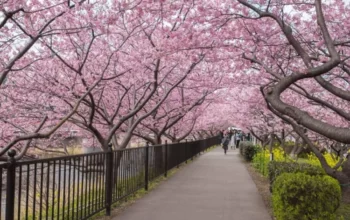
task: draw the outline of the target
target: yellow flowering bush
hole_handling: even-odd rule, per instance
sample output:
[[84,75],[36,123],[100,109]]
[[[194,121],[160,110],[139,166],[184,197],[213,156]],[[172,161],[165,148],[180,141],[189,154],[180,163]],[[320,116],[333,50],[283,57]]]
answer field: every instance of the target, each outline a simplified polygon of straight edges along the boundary
[[[335,159],[331,154],[327,152],[328,153],[323,154],[324,157],[329,166],[333,167],[338,163],[339,159]],[[307,155],[309,156],[308,157],[306,162],[312,165],[318,166],[322,167],[320,162],[316,156],[312,153]],[[340,167],[339,169],[341,169]]]
[[[258,152],[254,155],[252,162],[253,166],[254,167],[262,174],[265,176],[269,175],[268,174],[268,165],[270,161],[270,151],[267,149],[263,149],[260,147]],[[273,149],[274,161],[288,161],[290,160],[285,154],[282,148],[278,147],[277,147]]]
[[[322,167],[318,159],[313,153],[307,154],[307,158],[306,159],[302,158],[296,159],[296,160],[285,154],[284,150],[279,146],[274,146],[273,151],[272,151],[274,155],[274,161],[281,162],[291,162],[306,163],[320,167]],[[265,176],[269,175],[268,174],[268,165],[270,161],[270,152],[268,148],[263,149],[262,147],[258,147],[258,151],[254,156],[252,162],[253,167],[255,167],[259,172]],[[333,167],[338,163],[339,159],[335,159],[330,153],[326,152],[326,153],[322,155],[324,156],[328,164],[332,167]],[[341,170],[341,167],[338,169]]]

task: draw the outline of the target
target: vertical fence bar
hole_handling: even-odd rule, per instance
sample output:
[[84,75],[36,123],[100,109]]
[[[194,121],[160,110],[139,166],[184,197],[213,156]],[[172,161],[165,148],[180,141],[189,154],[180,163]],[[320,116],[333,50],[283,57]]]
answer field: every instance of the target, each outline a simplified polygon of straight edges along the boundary
[[122,185],[121,190],[121,197],[124,197],[125,193],[126,185],[125,164],[125,150],[121,151],[122,153],[121,162],[121,166],[122,164],[120,171],[121,169],[121,180],[122,184],[120,185]]
[[86,165],[84,165],[85,163],[85,158],[83,155],[81,158],[81,165],[82,163],[80,174],[81,178],[80,193],[80,219],[83,219],[84,199],[83,201],[84,195],[84,174],[83,170]]
[[[89,182],[88,187],[88,193],[89,191],[87,199],[88,201],[89,202],[87,212],[89,216],[91,212],[91,207],[93,202],[92,195],[93,197],[93,192],[91,192],[92,187],[91,185],[92,173],[95,171],[89,171],[88,174],[88,184]],[[91,169],[93,169],[92,163],[93,165],[92,159],[92,155],[89,155],[88,158],[89,160],[88,164],[88,168],[90,165]]]
[[[69,172],[68,175],[68,193],[67,208],[67,213],[68,219],[72,217],[70,214],[71,196],[70,198],[71,194],[71,191],[70,191],[72,187],[71,174],[71,170],[72,166],[71,159],[68,159]],[[74,201],[74,196],[73,199]],[[73,182],[74,184],[74,181]]]
[[[102,171],[100,176],[99,174],[98,183],[98,202],[99,206],[97,207],[101,208],[102,205],[103,207],[102,197],[103,187],[102,183],[103,185],[103,180],[104,176],[103,178],[104,172],[103,173],[104,169],[104,165],[102,165],[101,169]],[[105,154],[101,154],[99,157],[99,161],[104,161],[105,159]]]
[[88,192],[87,188],[88,186],[88,175],[90,172],[88,166],[89,168],[89,155],[87,155],[84,157],[85,161],[85,176],[84,180],[85,184],[84,201],[84,219],[87,215],[87,209],[89,205],[88,202],[89,202],[88,195],[89,195]]
[[113,155],[112,146],[110,143],[108,146],[108,152],[106,156],[107,157],[106,160],[106,181],[105,198],[106,216],[110,216],[111,214],[112,196],[112,185],[113,159]]
[[42,219],[42,215],[43,199],[43,178],[44,168],[44,164],[45,163],[41,162],[40,173],[40,192],[39,196],[40,200],[39,205],[39,219]]
[[179,146],[177,142],[174,143],[176,143],[174,149],[175,147],[174,154],[174,168],[176,165],[176,168],[179,168]]
[[114,168],[115,175],[114,180],[114,185],[113,185],[115,192],[114,190],[115,194],[115,200],[112,201],[117,201],[119,199],[118,184],[119,186],[118,180],[121,178],[118,178],[120,174],[119,169],[120,169],[119,166],[120,168],[120,163],[118,163],[119,158],[119,154],[118,152],[114,152],[114,156],[115,160],[114,163],[115,163]]
[[[54,215],[55,201],[55,189],[56,181],[55,183],[56,173],[56,160],[54,160],[53,163],[53,173],[52,190],[52,211],[51,215],[52,219],[54,219]],[[26,210],[26,219],[28,218],[28,214]],[[28,192],[28,187],[27,189],[27,194]],[[29,169],[29,165],[28,164],[28,169]],[[29,170],[28,171],[28,176],[29,174]],[[28,200],[27,198],[27,202],[28,204]]]
[[[3,199],[2,195],[3,196],[2,192],[3,188],[2,190],[2,185],[1,183],[0,186],[0,218],[2,218],[2,207],[1,209],[2,205],[2,197]],[[0,170],[0,182],[2,183],[3,181],[3,167],[1,167]]]
[[[21,200],[22,184],[22,166],[20,166],[19,169],[19,176],[18,191],[18,200],[17,215],[18,213],[17,219],[21,219]],[[0,217],[1,219],[1,214]],[[0,198],[1,200],[1,196]],[[1,209],[1,205],[0,207]]]
[[188,152],[188,142],[186,138],[185,141],[185,162],[187,165],[189,157],[188,154],[189,150]]
[[71,166],[73,166],[73,171],[72,184],[71,182],[72,186],[71,185],[72,189],[72,205],[71,203],[72,209],[72,213],[71,215],[73,220],[75,215],[75,210],[74,201],[76,197],[75,198],[76,179],[75,173],[76,167],[76,163],[75,158],[72,158],[71,162],[72,162]]
[[130,150],[126,150],[128,151],[125,151],[126,155],[126,176],[127,174],[126,179],[126,194],[128,195],[130,191]]
[[66,219],[65,218],[66,206],[66,169],[67,163],[65,158],[64,160],[63,167],[64,165],[63,174],[63,190],[62,194],[63,198],[62,213],[62,220]]
[[131,152],[131,165],[130,163],[131,167],[131,187],[132,193],[135,189],[135,170],[134,172],[135,166],[134,166],[135,164],[134,154],[135,156],[135,150],[134,150],[132,151]]
[[165,141],[165,158],[164,162],[165,160],[165,166],[164,164],[165,169],[164,176],[167,177],[168,167],[168,144],[166,139]]
[[33,219],[37,218],[36,217],[36,199],[37,183],[37,163],[34,163],[34,174],[33,185],[32,183],[33,187],[33,207],[32,211]]
[[48,219],[49,215],[48,206],[49,208],[49,196],[50,190],[49,192],[50,176],[50,161],[48,161],[47,164],[46,182],[46,208],[45,212],[46,216],[45,214],[46,218],[44,219]]
[[60,217],[60,205],[61,189],[61,160],[59,160],[58,163],[58,187],[57,202],[57,216],[56,216],[58,220]]
[[[96,156],[98,157],[98,155],[94,155],[93,156],[93,162],[94,164],[93,169],[96,169],[96,172],[93,172],[94,177],[93,180],[93,188],[92,199],[94,202],[92,205],[94,210],[98,208],[97,199],[97,179],[98,171],[97,173],[98,168],[96,160]],[[73,218],[74,220],[74,217]]]
[[146,152],[145,153],[145,190],[148,191],[149,183],[149,144],[148,141],[145,149]]
[[16,174],[15,176],[16,163],[15,159],[16,151],[12,149],[8,153],[9,159],[8,159],[7,178],[6,200],[6,212],[5,219],[8,220],[13,220],[14,218],[15,195],[15,180]]
[[193,143],[195,142],[193,142],[189,145],[191,146],[190,150],[191,154],[190,157],[191,155],[191,159],[193,162],[195,154],[195,149],[193,145],[195,145]]

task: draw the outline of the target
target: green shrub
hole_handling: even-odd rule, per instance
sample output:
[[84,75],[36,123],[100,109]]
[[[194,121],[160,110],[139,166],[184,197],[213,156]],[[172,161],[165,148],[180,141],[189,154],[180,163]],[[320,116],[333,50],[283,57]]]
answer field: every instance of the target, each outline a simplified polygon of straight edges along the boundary
[[325,175],[325,171],[320,167],[309,164],[303,163],[289,162],[271,161],[268,166],[268,173],[270,184],[270,190],[273,184],[273,183],[278,176],[284,173],[304,173],[312,176],[319,175]]
[[245,142],[241,142],[239,147],[241,155],[242,155],[245,160],[249,162],[252,161],[254,156],[258,151],[259,150],[257,146],[255,146],[252,142],[244,141]]
[[335,212],[340,205],[341,195],[341,190],[338,181],[326,175],[319,175],[313,176],[302,173],[282,173],[275,181],[273,188],[274,192],[272,196],[273,206],[275,217],[279,220],[332,220],[337,218]]

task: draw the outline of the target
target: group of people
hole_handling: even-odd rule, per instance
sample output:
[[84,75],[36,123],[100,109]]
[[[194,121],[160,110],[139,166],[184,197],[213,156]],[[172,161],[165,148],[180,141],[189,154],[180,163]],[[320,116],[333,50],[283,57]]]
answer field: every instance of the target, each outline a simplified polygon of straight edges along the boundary
[[241,131],[235,130],[230,130],[227,132],[224,130],[220,132],[221,144],[225,154],[225,156],[229,147],[232,149],[237,149],[242,138],[242,134]]

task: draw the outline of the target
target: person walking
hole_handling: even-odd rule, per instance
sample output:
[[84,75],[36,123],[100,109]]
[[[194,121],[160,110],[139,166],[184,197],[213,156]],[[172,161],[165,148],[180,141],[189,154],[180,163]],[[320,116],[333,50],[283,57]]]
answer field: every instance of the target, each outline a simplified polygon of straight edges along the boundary
[[230,141],[229,145],[231,148],[232,150],[235,146],[235,132],[237,131],[233,130],[233,132],[231,129]]
[[221,142],[222,142],[222,141],[224,137],[224,130],[221,130],[219,133],[219,138]]
[[239,144],[241,140],[241,136],[242,136],[240,132],[237,132],[235,136],[235,141],[236,149],[240,148],[239,147]]
[[251,136],[251,134],[249,132],[247,135],[247,141],[252,141]]
[[222,147],[222,143],[224,138],[224,134],[225,132],[224,131],[226,130],[220,130],[218,137],[220,142],[219,142],[221,147]]
[[228,149],[228,145],[230,140],[228,133],[227,135],[226,133],[222,141],[222,146],[224,150],[225,156],[226,154]]

